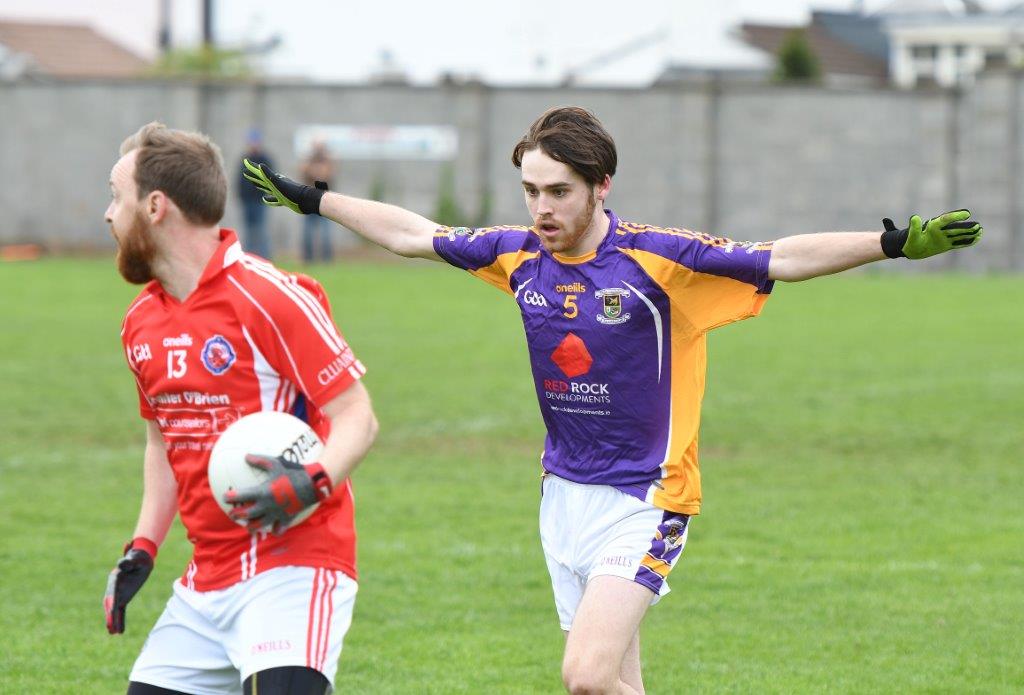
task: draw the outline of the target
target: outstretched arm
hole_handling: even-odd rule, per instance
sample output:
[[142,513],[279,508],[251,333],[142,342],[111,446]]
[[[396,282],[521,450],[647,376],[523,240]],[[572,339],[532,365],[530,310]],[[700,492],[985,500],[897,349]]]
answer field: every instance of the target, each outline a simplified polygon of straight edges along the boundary
[[783,238],[773,242],[769,268],[769,278],[773,280],[790,281],[799,281],[843,271],[871,262],[886,259],[882,251],[879,232],[834,232],[798,235]]
[[319,210],[320,214],[354,231],[369,240],[401,256],[423,258],[439,261],[443,259],[434,251],[433,242],[434,234],[440,225],[422,216],[400,207],[375,201],[356,198],[328,191],[322,198]]
[[326,187],[302,185],[275,172],[264,164],[258,166],[245,159],[243,176],[263,193],[263,200],[267,205],[287,207],[300,214],[320,214],[348,228],[369,240],[399,255],[441,261],[433,247],[434,232],[440,225],[412,212],[396,206],[369,200],[360,199],[327,191]]
[[889,219],[883,220],[885,232],[844,232],[798,235],[779,239],[773,243],[768,277],[773,280],[798,281],[835,273],[887,258],[905,257],[919,259],[956,249],[974,245],[981,237],[983,230],[980,224],[970,219],[970,211],[958,210],[925,221],[916,215],[911,218],[907,229],[897,229]]

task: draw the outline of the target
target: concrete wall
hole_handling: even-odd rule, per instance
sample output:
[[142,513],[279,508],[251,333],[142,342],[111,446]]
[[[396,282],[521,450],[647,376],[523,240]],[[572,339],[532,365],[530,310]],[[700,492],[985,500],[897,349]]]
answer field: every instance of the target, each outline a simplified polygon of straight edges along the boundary
[[[743,239],[763,239],[810,231],[878,228],[882,215],[903,221],[912,213],[932,214],[964,205],[970,207],[986,226],[985,244],[974,252],[940,257],[915,266],[916,270],[953,267],[975,270],[1024,269],[1024,77],[1006,73],[986,75],[970,92],[841,91],[699,81],[647,90],[510,88],[492,89],[476,85],[438,87],[198,84],[183,82],[0,83],[0,144],[6,182],[0,188],[0,243],[36,241],[55,249],[112,247],[102,215],[109,197],[107,179],[122,138],[150,119],[209,133],[223,148],[232,188],[225,224],[235,227],[241,221],[235,194],[235,170],[249,126],[260,126],[280,168],[293,172],[298,162],[291,146],[295,128],[308,123],[454,125],[459,131],[459,148],[454,167],[460,207],[474,217],[486,195],[491,197],[490,223],[528,223],[517,173],[508,160],[513,145],[537,115],[554,104],[579,104],[594,110],[617,140],[620,162],[609,204],[624,218],[656,224],[687,227]],[[355,195],[368,195],[375,180],[384,180],[389,201],[431,216],[443,165],[436,162],[349,162],[340,163],[339,187]],[[276,247],[285,254],[296,252],[300,219],[275,210],[270,216]]]

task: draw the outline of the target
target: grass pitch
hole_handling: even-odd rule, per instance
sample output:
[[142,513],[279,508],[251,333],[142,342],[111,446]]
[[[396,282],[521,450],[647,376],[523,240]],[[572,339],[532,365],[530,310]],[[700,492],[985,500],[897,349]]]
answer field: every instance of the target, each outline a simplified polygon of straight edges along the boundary
[[[1024,688],[1024,473],[1024,366],[1021,279],[1009,277],[889,277],[864,274],[779,286],[760,318],[718,330],[709,339],[710,366],[701,442],[705,505],[671,581],[675,591],[648,614],[641,640],[649,693],[1018,692]],[[562,645],[537,534],[538,458],[543,436],[516,307],[506,297],[460,272],[422,262],[391,265],[347,264],[312,269],[328,288],[338,323],[369,370],[367,379],[382,426],[377,447],[355,475],[362,585],[339,669],[339,693],[557,693]],[[155,573],[128,610],[126,635],[111,638],[104,630],[100,601],[107,573],[133,527],[139,501],[144,430],[118,339],[120,319],[135,290],[123,284],[110,261],[51,260],[0,266],[0,438],[0,693],[123,693],[129,668],[188,558],[188,544],[177,524],[161,551]]]

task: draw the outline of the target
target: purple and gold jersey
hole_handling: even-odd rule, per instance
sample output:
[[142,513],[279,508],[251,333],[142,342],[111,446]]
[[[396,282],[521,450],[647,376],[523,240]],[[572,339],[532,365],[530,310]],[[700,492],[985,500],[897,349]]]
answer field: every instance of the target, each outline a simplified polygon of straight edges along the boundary
[[669,511],[699,514],[701,496],[697,452],[698,431],[706,368],[705,333],[713,328],[758,314],[773,286],[767,275],[771,243],[740,243],[682,229],[661,228],[624,222],[609,211],[610,230],[596,251],[581,257],[567,257],[545,251],[536,232],[528,227],[440,228],[434,238],[434,250],[444,259],[515,297],[522,314],[536,389],[547,432],[542,462],[545,470],[577,483],[610,485]]

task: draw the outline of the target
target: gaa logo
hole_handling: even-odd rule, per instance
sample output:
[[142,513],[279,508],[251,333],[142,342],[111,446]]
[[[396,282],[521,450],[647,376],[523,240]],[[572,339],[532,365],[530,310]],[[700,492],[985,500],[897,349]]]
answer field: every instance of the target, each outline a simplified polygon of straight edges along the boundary
[[548,305],[545,297],[541,294],[532,290],[526,290],[523,295],[525,304],[542,307],[547,307]]
[[134,345],[127,349],[129,362],[133,367],[144,361],[150,360],[153,358],[151,349],[149,343],[143,343]]
[[206,341],[201,352],[201,361],[208,371],[216,376],[220,376],[232,366],[236,359],[236,353],[227,339],[220,335],[215,335]]

